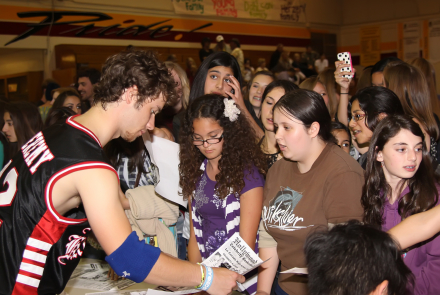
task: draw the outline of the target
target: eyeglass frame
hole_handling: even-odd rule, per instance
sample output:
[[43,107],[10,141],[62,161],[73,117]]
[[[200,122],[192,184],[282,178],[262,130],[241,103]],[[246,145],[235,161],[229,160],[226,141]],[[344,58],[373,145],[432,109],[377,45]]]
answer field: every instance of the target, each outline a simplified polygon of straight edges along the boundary
[[[205,142],[209,144],[216,144],[221,142],[224,136],[223,132],[222,135],[220,137],[205,139],[207,140],[199,139],[194,139],[193,137],[193,145],[196,146],[203,146]],[[211,140],[217,140],[217,142],[210,142],[208,141],[213,141]],[[201,142],[201,144],[195,144],[196,140],[197,142]]]
[[[352,119],[353,120],[356,122],[360,121],[366,117],[366,116],[365,112],[364,114],[356,114],[350,118],[349,123]],[[354,118],[359,117],[356,119]]]

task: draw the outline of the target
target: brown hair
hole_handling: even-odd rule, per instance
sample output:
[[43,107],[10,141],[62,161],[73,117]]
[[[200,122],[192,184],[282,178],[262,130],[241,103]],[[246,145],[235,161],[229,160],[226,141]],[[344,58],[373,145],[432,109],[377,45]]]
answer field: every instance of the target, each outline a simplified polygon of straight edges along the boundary
[[439,130],[432,111],[432,107],[430,99],[429,100],[430,95],[426,79],[422,72],[417,68],[406,63],[401,63],[395,64],[391,63],[385,68],[384,75],[385,83],[389,89],[396,93],[402,104],[405,113],[414,117],[424,124],[429,135],[437,141],[439,134]]
[[229,118],[224,116],[225,105],[224,100],[225,98],[220,95],[208,94],[195,99],[189,106],[186,113],[179,138],[180,144],[180,163],[179,167],[180,183],[184,199],[190,198],[196,188],[197,181],[203,173],[200,167],[205,158],[198,148],[193,143],[193,121],[198,118],[209,118],[215,120],[223,129],[223,148],[222,155],[218,163],[220,172],[215,177],[216,182],[215,191],[219,198],[223,199],[232,193],[239,195],[244,187],[244,177],[253,177],[251,174],[255,167],[261,174],[266,175],[267,165],[267,160],[257,144],[258,140],[256,135],[243,114],[239,114],[238,119],[232,122]]
[[440,106],[437,95],[436,88],[436,81],[435,70],[432,64],[427,60],[423,58],[419,57],[412,60],[409,63],[415,67],[421,70],[426,79],[430,93],[431,104],[433,112],[439,116],[440,116]]
[[166,61],[164,62],[168,69],[173,70],[175,70],[181,81],[182,90],[182,94],[181,98],[182,104],[183,109],[187,109],[187,107],[189,103],[190,83],[186,73],[178,64],[170,61]]
[[138,96],[136,107],[140,107],[145,101],[149,102],[156,99],[161,93],[168,104],[176,99],[175,87],[175,83],[167,68],[163,63],[159,61],[154,53],[150,51],[133,50],[118,53],[108,58],[103,66],[101,79],[94,87],[94,96],[93,105],[101,103],[104,110],[107,103],[117,102],[129,87],[137,86]]
[[326,89],[329,100],[328,106],[327,107],[329,111],[330,115],[332,119],[335,118],[336,113],[338,108],[338,100],[336,90],[336,81],[334,75],[334,70],[330,68],[322,71],[318,76],[318,81],[319,81],[323,84]]

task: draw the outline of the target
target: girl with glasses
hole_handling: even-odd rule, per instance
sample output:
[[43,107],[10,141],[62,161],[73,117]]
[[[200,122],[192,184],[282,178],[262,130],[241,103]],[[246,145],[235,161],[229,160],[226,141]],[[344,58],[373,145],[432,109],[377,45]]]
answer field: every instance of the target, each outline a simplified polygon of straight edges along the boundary
[[[364,209],[364,222],[378,226],[386,232],[408,217],[425,211],[437,206],[439,199],[439,177],[434,174],[428,149],[424,140],[424,133],[417,123],[410,117],[406,115],[395,115],[383,119],[376,128],[370,142],[365,177],[365,184],[363,188],[361,202]],[[403,258],[405,263],[411,270],[415,278],[415,287],[407,286],[407,294],[440,294],[440,282],[438,278],[438,271],[440,267],[440,238],[438,235],[433,238],[404,250]],[[407,247],[407,242],[403,241]]]
[[216,94],[208,94],[195,99],[188,107],[183,123],[180,135],[180,162],[179,171],[183,197],[189,201],[190,223],[190,237],[188,245],[188,257],[191,262],[201,262],[212,254],[230,237],[237,231],[252,249],[257,249],[256,242],[258,227],[260,221],[262,208],[264,179],[267,165],[265,158],[257,144],[257,138],[240,109],[235,104],[233,100]]
[[[392,91],[383,87],[370,86],[360,90],[352,97],[349,104],[350,116],[349,124],[348,125],[355,139],[358,146],[368,146],[375,128],[379,122],[379,121],[389,115],[396,114],[403,114],[404,112],[399,99]],[[366,163],[366,151],[358,160],[358,161],[365,170]]]

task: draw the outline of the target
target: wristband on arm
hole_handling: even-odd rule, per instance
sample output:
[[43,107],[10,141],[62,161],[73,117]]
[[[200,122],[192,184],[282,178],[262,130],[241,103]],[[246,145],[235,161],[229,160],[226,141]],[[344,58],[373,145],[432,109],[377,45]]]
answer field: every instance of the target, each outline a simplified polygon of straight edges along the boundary
[[203,266],[205,267],[206,271],[205,279],[201,287],[197,288],[198,289],[205,291],[207,291],[211,286],[213,281],[214,275],[214,273],[211,267],[204,265]]
[[143,241],[139,241],[137,234],[133,231],[127,238],[119,248],[105,258],[105,259],[116,273],[120,276],[130,279],[137,283],[142,282],[146,278],[157,261],[161,252],[159,248],[147,244]]

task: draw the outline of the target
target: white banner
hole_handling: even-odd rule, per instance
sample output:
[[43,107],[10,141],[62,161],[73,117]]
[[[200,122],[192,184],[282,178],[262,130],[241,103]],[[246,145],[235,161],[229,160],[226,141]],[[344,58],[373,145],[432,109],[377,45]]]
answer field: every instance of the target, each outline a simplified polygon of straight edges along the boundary
[[306,4],[305,0],[172,0],[175,11],[178,14],[184,14],[228,17],[237,18],[249,18],[269,20],[280,20],[304,23],[306,22],[306,17],[305,12],[306,8]]

